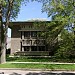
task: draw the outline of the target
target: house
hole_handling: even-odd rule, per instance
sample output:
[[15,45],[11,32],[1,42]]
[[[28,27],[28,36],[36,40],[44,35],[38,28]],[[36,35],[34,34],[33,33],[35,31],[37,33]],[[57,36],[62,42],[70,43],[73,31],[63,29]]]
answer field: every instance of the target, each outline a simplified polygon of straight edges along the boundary
[[11,49],[11,37],[7,37],[7,49]]
[[6,54],[10,54],[11,48],[11,37],[7,37],[6,44]]
[[33,56],[31,55],[36,56],[48,56],[50,52],[49,50],[48,52],[48,48],[46,46],[46,41],[45,40],[46,38],[40,36],[37,34],[43,31],[43,27],[38,28],[34,26],[34,22],[35,24],[34,20],[33,22],[29,21],[25,22],[14,22],[10,23],[10,26],[9,26],[11,29],[11,55],[15,54],[19,55],[23,55],[27,56],[28,55]]

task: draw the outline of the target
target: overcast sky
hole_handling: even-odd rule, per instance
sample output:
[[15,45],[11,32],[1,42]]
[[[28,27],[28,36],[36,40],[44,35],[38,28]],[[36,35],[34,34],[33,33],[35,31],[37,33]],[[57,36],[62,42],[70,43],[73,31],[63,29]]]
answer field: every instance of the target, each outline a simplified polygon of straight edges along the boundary
[[[41,12],[42,4],[37,2],[29,2],[29,4],[28,2],[26,6],[24,5],[21,6],[21,9],[19,13],[17,19],[16,17],[16,21],[26,21],[30,19],[41,18],[42,19],[43,18],[49,20],[51,19],[49,18],[48,18],[46,13],[45,12],[43,13]],[[9,28],[8,33],[9,38],[11,35],[11,30]]]

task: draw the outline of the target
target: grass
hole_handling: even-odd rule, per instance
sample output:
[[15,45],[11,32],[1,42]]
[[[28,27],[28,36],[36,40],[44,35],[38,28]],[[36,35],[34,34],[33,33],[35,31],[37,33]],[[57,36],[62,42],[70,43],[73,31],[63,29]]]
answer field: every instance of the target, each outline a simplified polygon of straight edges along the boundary
[[[0,64],[0,68],[20,68],[33,69],[42,69],[46,70],[44,69],[57,70],[75,70],[75,64],[40,64],[42,63],[38,64],[29,64],[25,63],[27,64],[21,63],[7,63],[3,64]],[[34,57],[36,58],[24,57],[8,57],[7,55],[7,62],[60,62],[58,61],[63,62],[61,61],[65,62],[67,62],[65,61],[69,62],[68,58],[66,61],[64,59],[60,60],[61,59],[49,58],[38,58]]]
[[39,57],[40,58],[36,57],[31,58],[33,57],[23,57],[25,56],[19,57],[8,57],[8,55],[6,61],[9,62],[14,62],[12,61],[17,62],[69,62],[74,63],[75,61],[75,59],[58,59],[54,57],[47,57],[49,58]]
[[20,63],[22,64],[16,63],[6,63],[4,64],[0,64],[0,68],[24,68],[28,69],[26,68],[31,69],[46,69],[57,70],[61,69],[59,70],[75,70],[75,65],[73,64],[58,64],[60,65],[56,64],[26,64]]
[[12,61],[13,63],[13,61],[16,62],[50,62],[50,58],[39,58],[33,57],[35,58],[29,57],[7,57],[7,59],[6,60],[10,62]]

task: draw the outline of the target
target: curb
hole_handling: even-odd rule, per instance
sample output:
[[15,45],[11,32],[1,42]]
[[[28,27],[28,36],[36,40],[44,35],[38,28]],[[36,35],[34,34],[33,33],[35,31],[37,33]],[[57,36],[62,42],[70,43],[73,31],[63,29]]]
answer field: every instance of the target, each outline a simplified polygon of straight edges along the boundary
[[59,69],[38,69],[26,68],[0,68],[0,70],[19,70],[32,71],[70,71],[75,72],[75,70],[71,70]]

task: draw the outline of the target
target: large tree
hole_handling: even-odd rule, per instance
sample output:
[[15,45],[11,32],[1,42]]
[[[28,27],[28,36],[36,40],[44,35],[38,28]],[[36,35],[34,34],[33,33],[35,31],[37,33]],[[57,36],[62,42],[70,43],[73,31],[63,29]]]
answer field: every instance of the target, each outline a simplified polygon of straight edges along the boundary
[[61,34],[59,36],[59,41],[58,48],[55,53],[55,56],[59,58],[69,58],[70,59],[75,58],[75,50],[73,49],[74,43],[74,39],[73,41],[74,35],[73,33],[68,31],[67,29],[63,29],[61,32]]
[[[75,0],[49,0],[47,1],[47,0],[44,0],[44,2],[43,2],[43,7],[42,10],[44,12],[44,11],[47,12],[47,13],[49,17],[52,16],[52,20],[54,20],[54,21],[61,21],[65,23],[64,25],[65,25],[65,27],[70,28],[74,33],[75,34]],[[43,1],[43,0],[42,0]],[[75,39],[75,38],[74,39]],[[75,40],[74,40],[75,41]]]
[[19,12],[21,4],[22,4],[22,2],[26,3],[30,0],[0,0],[0,23],[1,37],[1,44],[0,57],[0,63],[4,63],[6,59],[5,58],[5,54],[6,50],[5,52],[6,48],[6,45],[7,33],[8,26],[11,19],[15,19],[17,16]]
[[64,26],[64,25],[65,24],[60,21],[38,21],[40,22],[36,21],[38,22],[35,21],[34,26],[39,28],[42,27],[43,32],[39,32],[38,35],[39,36],[46,38],[45,39],[45,41],[46,47],[49,49],[47,50],[51,52],[51,55],[55,54],[54,53],[55,48],[57,47],[58,41],[58,33],[59,35]]
[[[61,27],[63,28],[67,27],[65,28],[71,29],[74,34],[74,44],[75,42],[75,0],[34,0],[36,1],[44,3],[43,4],[42,8],[42,12],[46,12],[48,15],[48,17],[52,17],[52,19],[50,20],[55,21],[62,21],[60,22],[64,23],[64,27],[63,25],[63,23]],[[75,44],[74,47],[75,49]]]
[[[66,28],[66,30],[67,30],[69,35],[71,36],[71,34],[73,34],[73,38],[67,40],[66,38],[66,36],[67,32],[66,34],[64,33],[62,33],[63,35],[60,35],[63,36],[64,34],[65,37],[65,38],[62,39],[66,39],[66,40],[67,41],[63,40],[63,44],[64,45],[60,44],[62,46],[57,47],[59,46],[56,47],[59,48],[57,52],[58,52],[58,54],[61,52],[63,51],[61,50],[67,51],[70,53],[68,54],[72,56],[70,57],[75,57],[74,54],[75,56],[75,0],[34,0],[32,1],[37,1],[42,3],[43,4],[42,7],[42,12],[46,12],[49,18],[50,17],[51,17],[51,21],[55,21],[59,22],[58,24],[50,24],[46,25],[46,27],[45,28],[49,31],[45,34],[48,34],[48,38],[45,40],[48,40],[48,43],[50,39],[50,43],[53,43],[54,40],[54,37],[58,37],[56,36],[63,31],[64,31],[64,28]],[[73,41],[73,45],[72,43],[68,44],[72,39]],[[72,33],[69,34],[70,31]],[[59,24],[61,22],[60,26]],[[68,36],[67,36],[68,38],[70,37]],[[51,38],[52,36],[53,38]],[[63,46],[63,50],[62,48]],[[67,48],[68,47],[70,48]],[[60,52],[59,51],[60,49]]]

